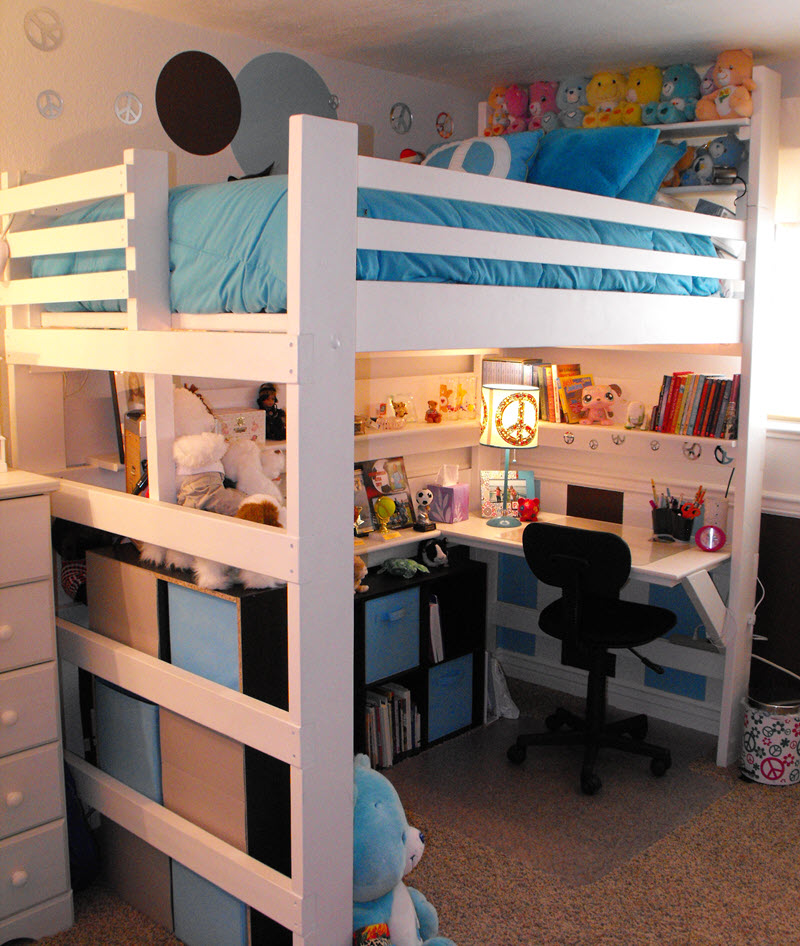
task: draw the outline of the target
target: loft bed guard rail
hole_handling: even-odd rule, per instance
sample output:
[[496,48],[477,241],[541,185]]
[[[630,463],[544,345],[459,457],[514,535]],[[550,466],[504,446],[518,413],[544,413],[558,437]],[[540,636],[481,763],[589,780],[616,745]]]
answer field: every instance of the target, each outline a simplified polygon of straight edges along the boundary
[[[4,219],[58,205],[124,194],[124,219],[33,230],[11,230],[7,238],[11,261],[10,277],[0,290],[0,302],[15,307],[13,329],[51,327],[135,329],[140,332],[200,328],[260,335],[238,349],[250,348],[254,362],[283,352],[275,335],[291,333],[292,303],[287,299],[286,313],[169,313],[166,159],[157,153],[130,151],[121,166],[0,190],[0,213]],[[356,350],[365,351],[450,348],[456,327],[461,348],[511,346],[526,338],[541,344],[739,343],[741,336],[741,299],[668,294],[655,291],[613,291],[405,281],[362,278],[356,284]],[[363,251],[509,261],[547,266],[719,279],[740,285],[744,277],[744,253],[733,259],[466,228],[360,217],[351,256]],[[744,246],[745,222],[558,189],[370,158],[358,158],[356,175],[345,181],[340,168],[329,168],[330,187],[343,186],[347,192],[365,189],[549,214],[578,221],[587,220],[703,236]],[[126,270],[30,278],[25,270],[27,259],[65,252],[124,249]],[[47,312],[48,304],[127,299],[127,312]],[[322,228],[329,245],[341,241],[341,217],[319,214],[314,225]],[[322,151],[330,146],[331,121],[307,122],[307,131]],[[41,359],[50,359],[45,338],[12,339],[9,348],[42,348]],[[423,334],[408,312],[433,311]],[[195,341],[196,346],[240,345],[235,338]],[[162,340],[163,360],[180,359],[185,340],[168,352]],[[140,362],[140,354],[116,341],[121,358]],[[151,339],[144,337],[140,344],[158,358]],[[312,262],[305,257],[324,278],[325,260]],[[193,373],[215,376],[205,366]],[[499,311],[503,320],[486,318]]]

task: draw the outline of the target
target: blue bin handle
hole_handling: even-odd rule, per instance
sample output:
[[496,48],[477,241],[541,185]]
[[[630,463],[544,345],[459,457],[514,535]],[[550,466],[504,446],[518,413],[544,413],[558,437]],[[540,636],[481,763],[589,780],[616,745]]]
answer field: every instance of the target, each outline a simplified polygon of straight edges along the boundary
[[403,619],[406,615],[406,608],[401,608],[394,611],[386,613],[386,619],[388,622],[395,623]]

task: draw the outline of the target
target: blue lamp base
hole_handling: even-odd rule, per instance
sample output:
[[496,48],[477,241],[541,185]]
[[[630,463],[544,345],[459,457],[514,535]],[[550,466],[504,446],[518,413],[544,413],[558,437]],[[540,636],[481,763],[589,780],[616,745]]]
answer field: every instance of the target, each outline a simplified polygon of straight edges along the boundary
[[502,516],[487,520],[487,525],[489,526],[501,528],[512,528],[520,526],[521,522],[518,518],[511,516]]
[[507,514],[508,502],[508,486],[510,455],[510,450],[506,447],[505,454],[504,485],[503,500],[503,515],[487,520],[487,525],[492,527],[505,528],[513,528],[521,526],[521,522],[517,517]]

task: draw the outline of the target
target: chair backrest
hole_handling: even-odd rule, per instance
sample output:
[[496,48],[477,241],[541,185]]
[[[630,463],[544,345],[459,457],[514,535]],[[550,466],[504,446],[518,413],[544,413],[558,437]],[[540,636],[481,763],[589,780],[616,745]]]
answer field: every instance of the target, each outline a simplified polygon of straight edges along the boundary
[[631,565],[630,549],[622,538],[612,533],[541,522],[534,522],[527,525],[523,534],[523,548],[526,560],[531,570],[540,581],[563,589],[565,598],[587,594],[616,598],[629,576]]

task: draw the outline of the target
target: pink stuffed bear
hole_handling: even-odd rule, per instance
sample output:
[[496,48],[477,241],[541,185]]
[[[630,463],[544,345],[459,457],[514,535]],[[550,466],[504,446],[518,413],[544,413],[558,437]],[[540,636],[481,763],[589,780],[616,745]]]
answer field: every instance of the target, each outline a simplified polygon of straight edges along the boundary
[[607,386],[599,385],[586,386],[581,393],[581,424],[589,424],[612,425],[614,413],[613,406],[621,395],[621,387],[615,383]]
[[509,119],[509,123],[504,132],[506,135],[527,130],[528,98],[528,91],[515,83],[508,87],[505,97],[505,104]]
[[538,81],[531,84],[529,88],[529,113],[528,130],[544,129],[546,132],[558,126],[558,114],[559,108],[556,102],[556,96],[558,88],[558,82]]
[[698,101],[696,106],[695,117],[697,121],[706,121],[730,117],[750,117],[753,111],[753,101],[750,93],[756,88],[752,79],[753,59],[752,51],[745,49],[736,49],[723,52],[717,58],[712,74],[715,90]]

